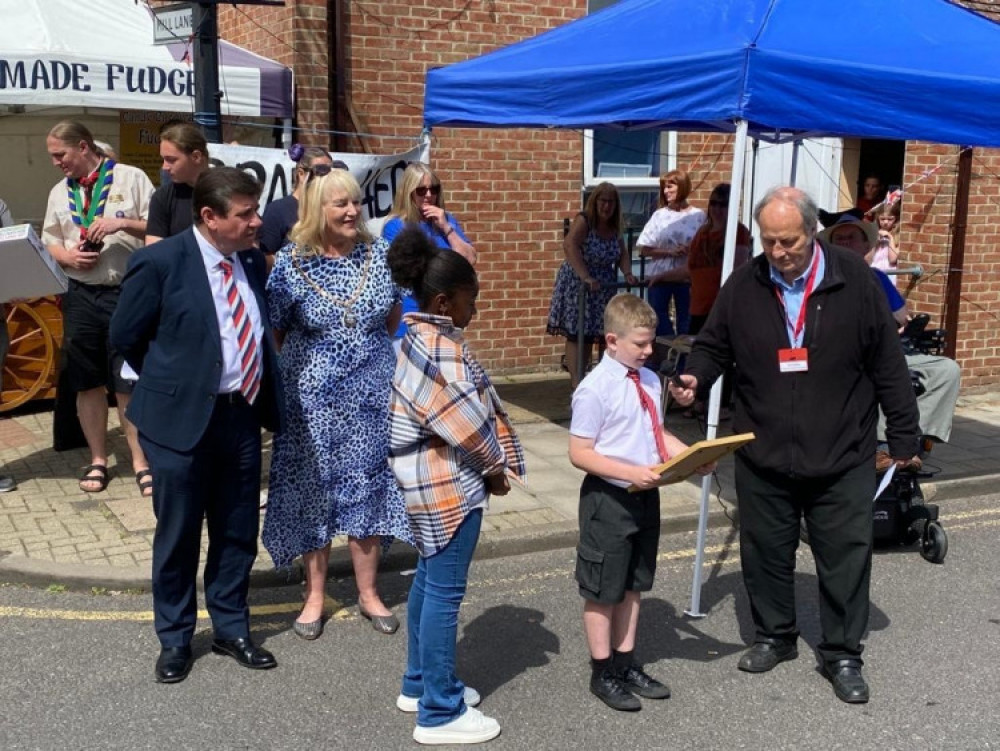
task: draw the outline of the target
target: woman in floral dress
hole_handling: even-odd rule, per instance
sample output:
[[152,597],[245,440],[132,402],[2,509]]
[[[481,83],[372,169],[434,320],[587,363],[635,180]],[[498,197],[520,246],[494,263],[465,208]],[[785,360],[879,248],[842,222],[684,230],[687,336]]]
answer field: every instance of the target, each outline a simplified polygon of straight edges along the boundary
[[279,251],[267,288],[272,323],[281,346],[280,362],[284,384],[288,422],[286,431],[276,437],[270,473],[269,495],[262,540],[277,567],[284,567],[302,555],[306,577],[305,604],[293,628],[304,639],[320,636],[330,542],[336,535],[347,535],[359,593],[359,611],[382,633],[394,633],[399,622],[381,600],[375,587],[380,540],[412,540],[401,494],[388,464],[389,402],[395,359],[390,337],[400,321],[400,297],[386,263],[387,244],[368,235],[360,210],[361,189],[349,172],[338,170],[311,179],[305,191],[299,221],[290,232],[291,243]]
[[587,360],[594,342],[603,350],[603,316],[605,307],[615,293],[618,269],[630,284],[637,284],[637,280],[631,272],[629,255],[622,238],[622,216],[620,200],[616,188],[610,183],[602,181],[590,195],[583,211],[575,217],[564,240],[564,251],[566,259],[558,271],[548,317],[547,333],[566,337],[565,361],[574,389],[584,374],[578,372],[578,297],[581,284],[588,287],[585,311],[584,332]]

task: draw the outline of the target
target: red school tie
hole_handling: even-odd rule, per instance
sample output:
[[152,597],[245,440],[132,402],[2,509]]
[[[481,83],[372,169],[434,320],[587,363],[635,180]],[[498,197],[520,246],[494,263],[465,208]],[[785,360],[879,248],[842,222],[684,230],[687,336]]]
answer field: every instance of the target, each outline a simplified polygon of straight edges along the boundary
[[235,329],[238,335],[238,339],[241,373],[240,392],[249,404],[253,404],[260,388],[260,365],[251,320],[237,287],[233,271],[233,260],[225,257],[219,264],[223,274],[223,289],[229,305]]
[[632,381],[636,387],[642,408],[648,414],[651,421],[658,452],[662,461],[667,461],[669,458],[669,452],[666,447],[665,438],[661,429],[657,406],[652,398],[641,385],[639,371],[630,368],[627,372],[628,379]]

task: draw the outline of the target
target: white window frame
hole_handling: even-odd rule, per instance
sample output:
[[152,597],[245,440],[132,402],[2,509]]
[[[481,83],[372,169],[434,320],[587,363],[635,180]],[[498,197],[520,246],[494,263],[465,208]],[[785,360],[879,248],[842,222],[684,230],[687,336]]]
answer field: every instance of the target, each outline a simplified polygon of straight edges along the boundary
[[[586,128],[583,132],[583,189],[593,188],[602,182],[609,182],[619,188],[658,189],[659,183],[659,176],[653,175],[646,177],[623,178],[605,177],[595,177],[596,165],[594,161],[594,131]],[[660,173],[677,168],[677,141],[678,137],[676,131],[667,131],[667,168]]]

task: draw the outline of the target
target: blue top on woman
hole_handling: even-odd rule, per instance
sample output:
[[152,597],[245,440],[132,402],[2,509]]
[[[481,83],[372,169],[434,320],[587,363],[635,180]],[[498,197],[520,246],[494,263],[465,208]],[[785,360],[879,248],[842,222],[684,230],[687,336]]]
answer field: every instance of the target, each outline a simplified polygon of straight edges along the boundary
[[[429,222],[424,221],[419,223],[420,228],[435,245],[451,251],[447,238]],[[389,244],[406,225],[401,217],[393,217],[384,224],[382,231],[382,238]],[[402,301],[402,314],[419,312],[419,306],[408,290],[404,290]],[[451,213],[445,213],[446,218],[449,224],[463,241],[470,243],[457,219]],[[406,324],[402,320],[393,337],[400,338],[406,334],[407,328]]]

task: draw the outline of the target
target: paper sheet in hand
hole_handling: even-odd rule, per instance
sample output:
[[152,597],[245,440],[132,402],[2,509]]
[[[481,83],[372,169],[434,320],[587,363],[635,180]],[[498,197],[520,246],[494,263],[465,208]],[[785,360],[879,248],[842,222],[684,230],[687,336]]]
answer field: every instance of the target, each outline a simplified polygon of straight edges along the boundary
[[896,464],[892,463],[884,475],[883,478],[876,491],[873,502],[877,501],[880,496],[889,484],[896,470]]
[[[756,436],[752,433],[744,433],[726,437],[700,441],[655,468],[662,476],[657,486],[680,482],[695,472],[698,467],[714,462],[753,440]],[[628,487],[628,492],[637,492],[639,487],[632,485]]]
[[41,242],[29,224],[0,228],[0,268],[4,269],[0,277],[0,303],[20,298],[33,298],[65,293],[68,288],[68,278]]

